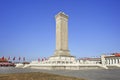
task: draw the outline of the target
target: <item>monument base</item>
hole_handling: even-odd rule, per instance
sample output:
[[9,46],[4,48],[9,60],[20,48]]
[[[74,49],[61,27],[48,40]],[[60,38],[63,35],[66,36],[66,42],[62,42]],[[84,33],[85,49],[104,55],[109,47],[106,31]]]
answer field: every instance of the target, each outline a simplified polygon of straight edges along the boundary
[[76,60],[74,56],[51,56],[48,60],[49,63],[56,64],[66,64],[70,63],[70,64],[75,62],[75,60]]
[[68,50],[57,50],[54,52],[54,56],[61,56],[70,57],[71,55],[70,56],[70,51]]
[[75,62],[75,57],[70,55],[70,51],[68,50],[57,50],[53,53],[55,54],[49,58],[48,61],[50,63],[57,63],[55,64],[63,63],[61,64],[67,63],[71,63]]

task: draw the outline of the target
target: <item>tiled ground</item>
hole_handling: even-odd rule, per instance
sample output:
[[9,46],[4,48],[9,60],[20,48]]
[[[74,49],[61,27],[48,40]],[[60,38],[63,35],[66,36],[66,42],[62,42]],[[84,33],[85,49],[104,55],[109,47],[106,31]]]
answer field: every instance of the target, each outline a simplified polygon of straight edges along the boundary
[[88,80],[120,80],[120,69],[116,69],[104,70],[99,70],[101,69],[95,70],[44,70],[30,69],[15,68],[11,67],[0,67],[0,74],[13,73],[18,73],[33,72],[41,72],[50,73],[57,74],[61,75],[72,76],[80,78],[84,78]]

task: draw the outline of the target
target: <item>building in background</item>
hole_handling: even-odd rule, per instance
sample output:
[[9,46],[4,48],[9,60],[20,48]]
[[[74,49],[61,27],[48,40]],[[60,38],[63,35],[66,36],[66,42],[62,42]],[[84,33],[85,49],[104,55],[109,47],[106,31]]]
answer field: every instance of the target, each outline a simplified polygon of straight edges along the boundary
[[0,58],[0,67],[6,67],[10,66],[14,67],[16,65],[10,61],[8,61],[8,59],[3,56],[4,57]]
[[106,65],[108,67],[120,67],[120,53],[111,53],[111,55],[102,55],[101,58],[102,64]]

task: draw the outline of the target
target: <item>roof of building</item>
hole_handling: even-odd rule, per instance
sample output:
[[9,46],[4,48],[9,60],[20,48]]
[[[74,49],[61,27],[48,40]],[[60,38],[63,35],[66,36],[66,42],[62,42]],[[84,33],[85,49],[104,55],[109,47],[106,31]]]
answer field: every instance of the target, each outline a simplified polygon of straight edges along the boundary
[[84,60],[95,61],[100,61],[102,59],[98,58],[82,58],[79,60]]
[[120,57],[120,53],[113,53],[110,55],[105,56],[105,58],[117,57]]

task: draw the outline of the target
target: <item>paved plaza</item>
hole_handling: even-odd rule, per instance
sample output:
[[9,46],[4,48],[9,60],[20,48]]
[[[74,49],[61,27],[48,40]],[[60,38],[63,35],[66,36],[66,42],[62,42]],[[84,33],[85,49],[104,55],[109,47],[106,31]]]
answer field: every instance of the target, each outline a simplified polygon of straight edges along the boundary
[[90,70],[44,70],[30,69],[31,68],[25,69],[20,68],[6,67],[0,67],[0,74],[14,73],[18,73],[33,72],[42,72],[56,74],[68,76],[78,77],[79,78],[83,78],[87,80],[120,80],[120,69],[112,69],[106,70],[102,69]]

